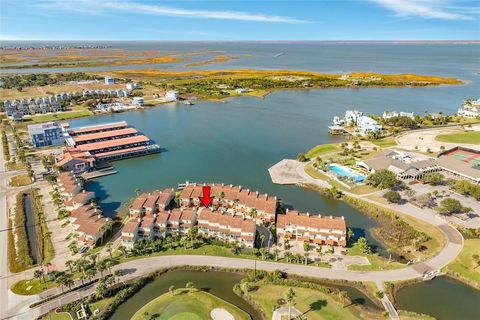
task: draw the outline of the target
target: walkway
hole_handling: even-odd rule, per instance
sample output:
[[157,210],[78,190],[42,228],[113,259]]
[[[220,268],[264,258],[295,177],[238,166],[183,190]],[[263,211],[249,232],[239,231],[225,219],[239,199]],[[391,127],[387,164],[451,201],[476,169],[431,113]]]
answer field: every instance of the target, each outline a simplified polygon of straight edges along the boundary
[[[282,316],[288,317],[289,313],[289,308],[288,306],[284,306],[274,310],[274,311],[272,315],[272,320],[282,320]],[[290,314],[291,314],[291,318],[294,319],[297,317],[301,316],[302,314],[299,310],[292,306]]]

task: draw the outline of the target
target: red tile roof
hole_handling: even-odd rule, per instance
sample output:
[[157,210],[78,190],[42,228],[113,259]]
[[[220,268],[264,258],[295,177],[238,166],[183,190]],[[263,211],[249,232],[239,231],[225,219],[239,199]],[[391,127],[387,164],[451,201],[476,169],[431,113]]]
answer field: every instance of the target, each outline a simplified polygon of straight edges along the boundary
[[122,229],[122,232],[128,233],[132,233],[135,232],[136,229],[139,224],[138,220],[135,217],[134,219],[130,219],[127,223],[125,223]]
[[95,140],[99,139],[110,138],[119,137],[127,135],[137,134],[139,132],[134,128],[126,128],[122,129],[112,130],[109,131],[93,133],[89,134],[85,134],[77,136],[74,136],[73,139],[76,143],[83,142],[91,140]]
[[149,138],[143,135],[139,135],[131,137],[117,139],[98,142],[81,145],[75,147],[80,150],[87,151],[93,151],[102,149],[106,149],[116,147],[120,147],[126,145],[138,143],[148,142]]
[[279,215],[277,218],[277,227],[284,228],[288,224],[295,225],[298,227],[309,227],[319,229],[334,229],[339,230],[346,231],[346,224],[344,219],[339,217],[314,215],[309,215],[300,213],[294,210],[290,210],[284,215]]
[[135,210],[140,210],[144,207],[143,206],[147,199],[147,195],[146,194],[142,194],[135,199],[130,207],[130,209]]

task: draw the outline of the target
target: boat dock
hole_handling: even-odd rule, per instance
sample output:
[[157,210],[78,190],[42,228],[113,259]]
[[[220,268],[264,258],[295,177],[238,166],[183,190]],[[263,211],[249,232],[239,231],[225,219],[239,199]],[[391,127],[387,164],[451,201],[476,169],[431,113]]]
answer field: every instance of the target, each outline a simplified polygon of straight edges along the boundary
[[274,184],[291,185],[300,183],[305,181],[298,173],[297,168],[303,164],[295,160],[288,159],[284,159],[268,169],[270,175],[272,180]]
[[114,170],[113,167],[108,167],[110,168],[105,168],[83,173],[81,176],[85,181],[101,177],[118,173],[118,171]]

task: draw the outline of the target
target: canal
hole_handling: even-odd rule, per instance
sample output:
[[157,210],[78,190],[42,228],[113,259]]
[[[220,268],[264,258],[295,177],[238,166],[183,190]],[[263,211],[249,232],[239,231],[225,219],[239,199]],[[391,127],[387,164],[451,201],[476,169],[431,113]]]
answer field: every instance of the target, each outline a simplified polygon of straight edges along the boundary
[[444,276],[431,281],[421,282],[405,287],[399,290],[396,297],[396,304],[397,308],[430,315],[439,320],[473,320],[480,319],[480,291],[474,289],[464,284],[449,277]]
[[41,258],[40,251],[38,247],[37,226],[37,221],[36,212],[34,206],[34,199],[32,199],[32,195],[29,193],[24,193],[23,200],[24,210],[26,221],[26,228],[28,240],[30,255],[32,259],[32,264],[36,264],[40,262]]

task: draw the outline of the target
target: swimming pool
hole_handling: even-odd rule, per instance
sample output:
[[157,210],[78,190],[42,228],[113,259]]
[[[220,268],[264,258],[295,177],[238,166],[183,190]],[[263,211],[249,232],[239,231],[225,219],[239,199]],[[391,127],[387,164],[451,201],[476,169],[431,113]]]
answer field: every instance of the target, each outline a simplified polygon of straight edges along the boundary
[[328,165],[329,170],[342,177],[345,177],[352,180],[357,183],[361,183],[365,180],[365,176],[362,174],[355,171],[350,168],[336,164],[330,164],[332,165]]

